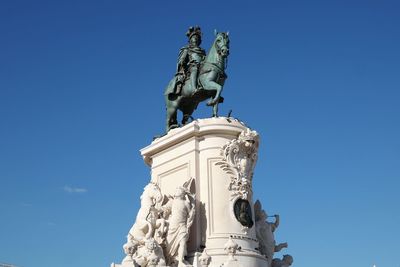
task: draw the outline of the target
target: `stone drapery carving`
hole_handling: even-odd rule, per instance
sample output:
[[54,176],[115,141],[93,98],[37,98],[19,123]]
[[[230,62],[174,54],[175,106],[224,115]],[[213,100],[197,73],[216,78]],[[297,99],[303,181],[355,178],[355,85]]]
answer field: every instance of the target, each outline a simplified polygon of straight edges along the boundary
[[174,196],[164,196],[156,183],[149,183],[144,189],[141,199],[141,206],[139,210],[134,224],[129,231],[127,238],[127,242],[123,247],[126,256],[123,260],[121,264],[114,264],[113,266],[129,267],[144,266],[187,266],[188,264],[184,258],[186,255],[186,243],[189,237],[189,230],[194,220],[195,210],[194,194],[190,194],[190,189],[193,179],[191,179],[183,185],[177,188]]
[[252,186],[251,188],[254,167],[255,167],[258,156],[259,136],[257,132],[247,129],[240,133],[237,139],[233,139],[223,146],[221,152],[223,159],[215,164],[218,165],[232,177],[229,185],[229,189],[232,193],[232,197],[239,196],[244,199],[249,199],[249,197],[252,193]]
[[169,225],[166,240],[167,242],[166,251],[168,262],[172,266],[184,266],[188,264],[184,258],[187,255],[186,244],[189,238],[189,230],[191,225],[192,225],[195,213],[194,202],[194,197],[186,188],[182,187],[178,187],[175,193],[173,198],[167,203],[167,207],[171,213],[168,218]]
[[289,247],[287,243],[281,243],[277,245],[274,236],[275,231],[279,225],[280,220],[279,215],[274,215],[275,219],[274,223],[266,221],[268,217],[266,213],[262,208],[261,204],[259,200],[257,200],[254,205],[255,216],[255,220],[256,236],[259,241],[259,249],[260,253],[266,256],[271,265],[274,253],[275,252],[279,252],[281,249]]

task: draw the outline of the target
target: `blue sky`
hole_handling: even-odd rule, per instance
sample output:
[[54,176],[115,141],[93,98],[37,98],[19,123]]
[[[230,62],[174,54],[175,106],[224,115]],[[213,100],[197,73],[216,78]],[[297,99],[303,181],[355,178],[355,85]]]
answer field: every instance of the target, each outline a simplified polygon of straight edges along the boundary
[[[163,132],[165,120],[163,90],[174,73],[178,49],[186,44],[185,32],[190,25],[200,25],[203,30],[203,48],[210,49],[214,29],[230,31],[231,51],[227,72],[229,77],[224,89],[225,102],[220,106],[222,115],[233,109],[233,114],[261,134],[259,158],[254,177],[255,197],[260,199],[269,214],[280,213],[282,222],[276,234],[277,241],[290,243],[286,253],[293,254],[297,267],[321,267],[354,266],[399,267],[400,237],[400,120],[400,1],[332,1],[181,1],[5,1],[0,4],[0,261],[25,267],[106,266],[123,258],[122,245],[138,209],[138,202],[142,189],[149,180],[149,169],[143,162],[138,150],[150,143],[153,136]],[[202,104],[194,115],[197,119],[210,116],[211,110]]]

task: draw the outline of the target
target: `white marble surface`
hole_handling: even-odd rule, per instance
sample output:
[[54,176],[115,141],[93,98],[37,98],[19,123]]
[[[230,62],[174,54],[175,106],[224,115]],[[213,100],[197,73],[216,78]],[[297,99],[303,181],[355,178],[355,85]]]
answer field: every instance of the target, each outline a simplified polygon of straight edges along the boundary
[[[253,170],[256,164],[259,139],[258,134],[248,128],[241,121],[222,117],[196,120],[183,127],[171,130],[168,134],[155,140],[141,151],[144,161],[151,169],[151,179],[141,198],[141,208],[138,213],[136,221],[129,232],[127,244],[125,248],[127,256],[121,266],[135,266],[140,261],[142,266],[184,266],[218,266],[270,267],[272,262],[259,252],[259,243],[257,238],[252,194],[252,182]],[[249,202],[245,219],[252,222],[250,227],[235,217],[235,204],[237,200]],[[142,247],[148,247],[148,239],[154,240],[155,244],[145,253]]]

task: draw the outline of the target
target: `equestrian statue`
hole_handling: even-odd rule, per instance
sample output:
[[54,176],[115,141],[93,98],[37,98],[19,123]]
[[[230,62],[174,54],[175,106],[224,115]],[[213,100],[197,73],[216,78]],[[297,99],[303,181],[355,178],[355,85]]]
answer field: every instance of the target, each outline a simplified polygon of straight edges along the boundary
[[166,125],[166,132],[174,128],[179,127],[177,120],[177,111],[179,110],[183,113],[182,120],[182,125],[187,124],[192,114],[197,107],[199,103],[209,98],[211,98],[206,104],[213,107],[213,116],[216,118],[218,110],[218,104],[223,102],[223,98],[221,95],[224,83],[227,77],[225,71],[227,64],[227,58],[229,54],[229,32],[224,33],[215,31],[215,39],[207,55],[204,50],[200,47],[202,34],[199,26],[190,27],[186,34],[189,40],[188,45],[180,49],[175,77],[169,83],[164,93],[165,97],[167,114]]

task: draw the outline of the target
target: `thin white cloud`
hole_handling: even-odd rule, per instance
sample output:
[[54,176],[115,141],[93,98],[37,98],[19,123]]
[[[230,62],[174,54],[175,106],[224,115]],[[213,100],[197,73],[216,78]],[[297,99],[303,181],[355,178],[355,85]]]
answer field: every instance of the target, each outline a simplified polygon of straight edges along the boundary
[[25,207],[29,207],[33,206],[31,203],[23,202],[19,204],[21,205],[19,206]]
[[88,190],[86,188],[72,187],[65,185],[67,186],[63,186],[65,187],[63,188],[65,192],[70,193],[81,193],[79,194],[86,193]]

